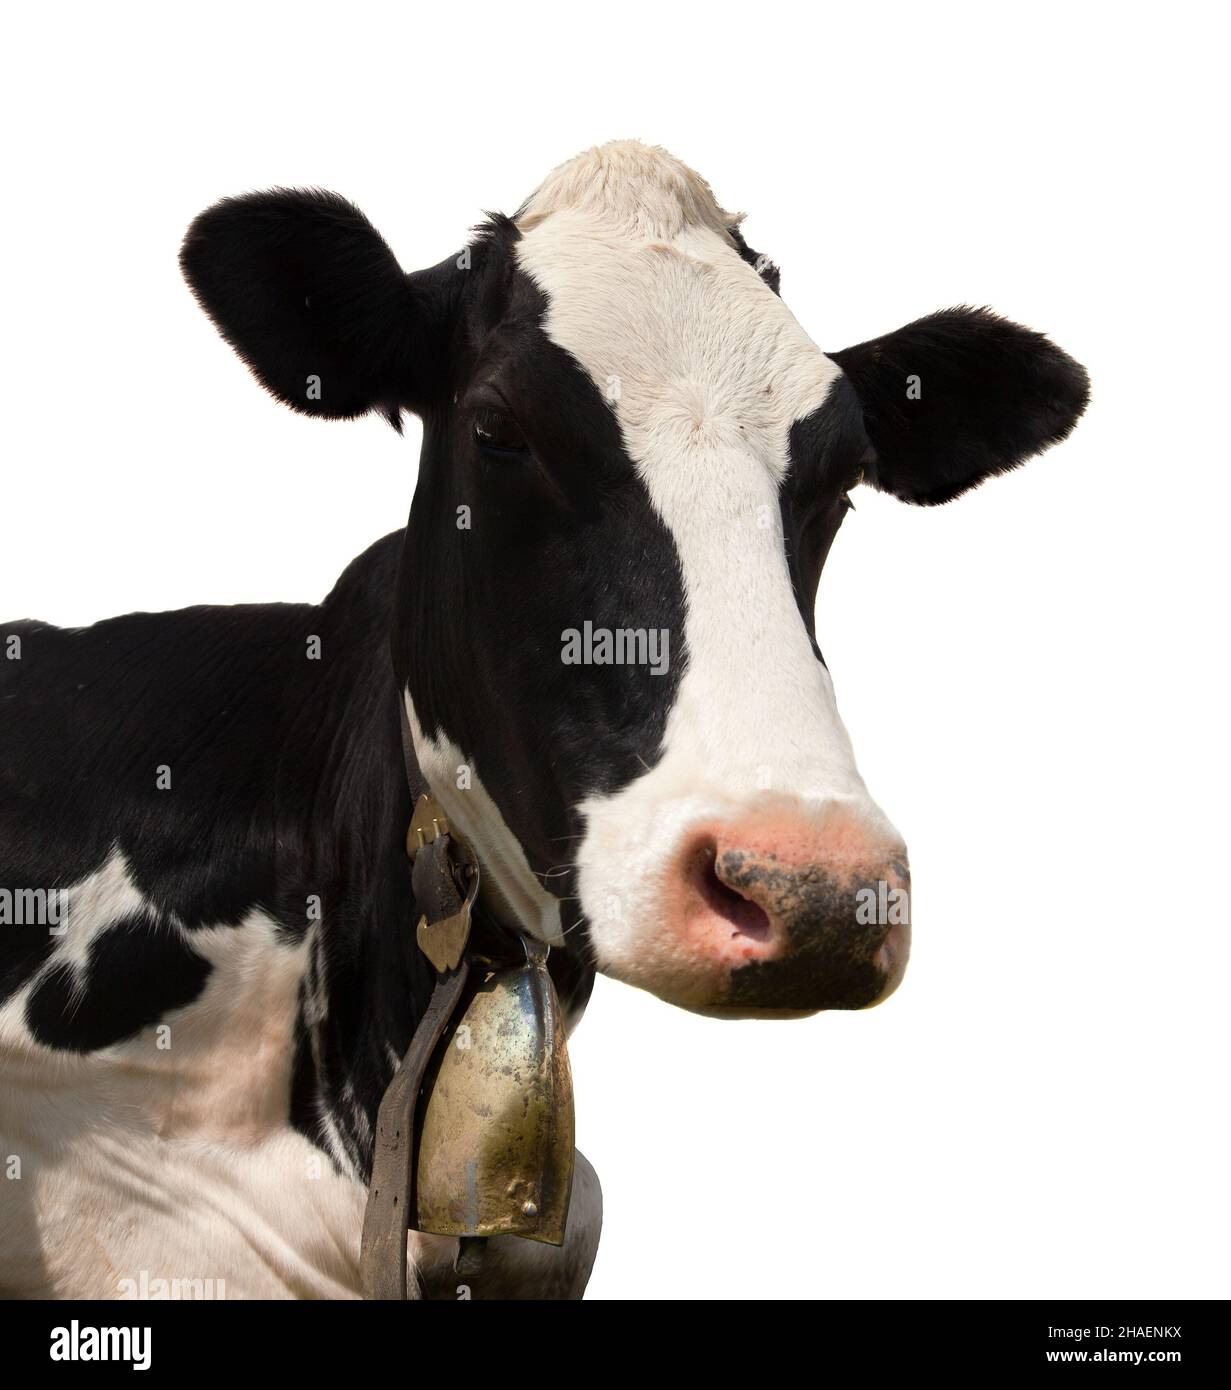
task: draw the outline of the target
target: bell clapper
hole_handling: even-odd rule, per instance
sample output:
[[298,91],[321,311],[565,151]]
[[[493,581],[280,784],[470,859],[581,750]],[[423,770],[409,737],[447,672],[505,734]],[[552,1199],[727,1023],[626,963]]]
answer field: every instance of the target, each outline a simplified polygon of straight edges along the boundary
[[487,1238],[479,1236],[460,1236],[458,1240],[458,1248],[453,1265],[455,1274],[462,1278],[473,1278],[480,1274],[483,1268],[487,1245]]

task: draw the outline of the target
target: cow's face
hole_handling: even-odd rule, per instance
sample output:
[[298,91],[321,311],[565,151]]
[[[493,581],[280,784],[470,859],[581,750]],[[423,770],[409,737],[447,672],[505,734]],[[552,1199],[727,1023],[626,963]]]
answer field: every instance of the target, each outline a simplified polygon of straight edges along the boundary
[[851,350],[825,355],[777,297],[776,271],[762,264],[697,176],[666,154],[629,142],[589,152],[554,173],[514,219],[494,219],[464,254],[408,278],[361,215],[332,195],[273,193],[222,204],[197,220],[184,249],[185,272],[219,327],[279,398],[313,414],[418,411],[425,441],[396,604],[394,651],[421,768],[459,827],[477,843],[495,900],[538,935],[590,951],[599,969],[692,1008],[739,1014],[864,1007],[885,997],[902,977],[910,942],[906,848],[861,781],[812,627],[820,569],[860,481],[920,504],[945,501],[1066,435],[1086,403],[1085,372],[1043,338],[982,311],[952,310]]

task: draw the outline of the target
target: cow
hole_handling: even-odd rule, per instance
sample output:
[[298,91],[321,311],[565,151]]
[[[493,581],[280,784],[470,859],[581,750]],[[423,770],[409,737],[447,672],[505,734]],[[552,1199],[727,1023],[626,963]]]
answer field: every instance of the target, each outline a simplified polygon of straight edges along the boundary
[[[424,442],[408,523],[352,561],[324,601],[131,614],[70,631],[27,620],[0,627],[0,944],[0,1159],[9,1165],[0,1233],[0,1279],[8,1296],[118,1297],[153,1280],[224,1281],[227,1297],[356,1298],[359,1244],[378,1104],[432,991],[432,969],[414,944],[415,903],[403,845],[414,794],[429,788],[480,858],[484,910],[543,945],[570,1027],[585,1008],[597,970],[706,1015],[790,1017],[877,1005],[899,985],[909,952],[908,861],[904,841],[861,780],[814,629],[817,581],[857,484],[923,507],[945,503],[1066,437],[1088,402],[1087,373],[1047,339],[981,308],[955,307],[840,352],[818,349],[781,300],[779,275],[697,174],[662,149],[617,141],[557,167],[513,216],[493,215],[439,265],[408,275],[359,209],[331,192],[283,188],[223,200],[188,229],[180,264],[198,302],[265,389],[294,410],[325,419],[419,416]],[[579,1155],[566,1240],[560,1248],[502,1237],[492,1241],[483,1296],[581,1296],[597,1244],[602,1205],[596,1174]],[[411,1233],[419,1292],[453,1298],[452,1239]]]

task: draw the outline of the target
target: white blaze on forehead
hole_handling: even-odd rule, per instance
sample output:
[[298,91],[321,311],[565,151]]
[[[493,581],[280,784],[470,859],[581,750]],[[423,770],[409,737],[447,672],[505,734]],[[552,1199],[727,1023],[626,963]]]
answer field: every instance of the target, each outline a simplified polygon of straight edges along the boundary
[[663,149],[632,141],[616,141],[592,149],[557,167],[531,196],[515,218],[522,232],[528,232],[550,215],[565,209],[594,216],[639,237],[673,237],[688,227],[706,227],[724,234],[739,218],[720,209],[706,180]]
[[[862,792],[824,668],[815,658],[795,601],[785,557],[778,492],[788,470],[790,426],[822,405],[840,371],[816,346],[725,235],[725,216],[702,181],[666,154],[622,144],[585,154],[549,179],[550,212],[543,213],[546,190],[529,200],[518,262],[549,298],[544,331],[580,363],[607,399],[650,498],[675,539],[685,582],[688,667],[672,717],[672,735],[698,743],[690,784],[709,774],[727,794],[753,792],[767,780],[776,789],[830,795]],[[647,207],[658,207],[652,225],[674,229],[670,238],[641,234]],[[659,205],[677,187],[681,191],[673,215]],[[576,188],[577,206],[562,200]]]
[[[790,426],[822,405],[839,373],[735,247],[726,229],[731,223],[700,178],[663,152],[622,144],[590,152],[552,175],[519,218],[518,263],[548,297],[545,332],[586,370],[611,406],[633,461],[676,545],[685,582],[687,666],[668,720],[662,758],[652,770],[616,794],[587,801],[587,834],[579,855],[582,900],[592,921],[600,963],[619,966],[653,917],[649,899],[632,884],[652,877],[689,825],[771,791],[796,797],[814,807],[846,800],[882,821],[859,776],[826,670],[816,659],[796,604],[785,556],[778,492],[788,470]],[[600,920],[614,897],[611,922]]]

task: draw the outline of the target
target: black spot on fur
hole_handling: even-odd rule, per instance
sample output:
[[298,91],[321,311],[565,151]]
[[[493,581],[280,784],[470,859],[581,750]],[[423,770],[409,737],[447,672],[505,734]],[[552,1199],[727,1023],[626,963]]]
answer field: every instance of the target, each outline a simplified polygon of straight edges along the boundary
[[6,925],[0,926],[2,942],[0,949],[0,1005],[17,992],[38,969],[56,946],[58,938],[51,935],[47,925]]
[[120,920],[91,943],[84,972],[80,972],[70,963],[55,964],[27,1000],[26,1021],[34,1037],[48,1047],[86,1053],[124,1041],[200,996],[212,967],[169,926],[144,913]]

